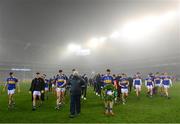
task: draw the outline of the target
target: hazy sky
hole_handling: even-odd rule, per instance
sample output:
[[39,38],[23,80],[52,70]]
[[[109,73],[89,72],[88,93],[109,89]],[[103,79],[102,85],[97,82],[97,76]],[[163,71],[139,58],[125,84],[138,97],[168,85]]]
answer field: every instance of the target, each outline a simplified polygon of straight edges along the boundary
[[[142,41],[132,45],[131,45],[130,41],[127,46],[125,39],[124,42],[115,42],[110,40],[96,51],[92,51],[91,55],[85,57],[83,56],[72,56],[64,57],[65,55],[67,45],[71,42],[82,44],[88,41],[91,37],[102,36],[106,36],[110,34],[125,22],[136,19],[142,18],[148,15],[160,15],[172,10],[177,12],[180,0],[0,0],[0,62],[41,63],[47,64],[78,65],[84,66],[88,64],[90,66],[105,66],[106,64],[113,65],[123,64],[123,62],[131,62],[130,60],[136,60],[137,63],[143,60],[145,62],[148,58],[153,60],[154,59],[163,58],[171,55],[180,57],[179,48],[180,50],[180,22],[178,17],[168,23],[168,26],[164,27],[157,27],[157,32],[154,32],[153,36],[145,37]],[[179,60],[171,60],[178,62]],[[161,61],[156,64],[162,63]]]

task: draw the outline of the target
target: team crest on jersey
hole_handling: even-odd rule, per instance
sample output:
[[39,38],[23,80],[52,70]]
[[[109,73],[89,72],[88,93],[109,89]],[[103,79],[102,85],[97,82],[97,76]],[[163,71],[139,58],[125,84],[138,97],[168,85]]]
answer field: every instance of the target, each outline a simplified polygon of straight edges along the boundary
[[15,84],[15,81],[8,81],[8,84]]
[[57,82],[64,82],[64,80],[60,79],[58,79]]
[[106,80],[103,82],[108,83],[112,83],[112,81],[110,80]]

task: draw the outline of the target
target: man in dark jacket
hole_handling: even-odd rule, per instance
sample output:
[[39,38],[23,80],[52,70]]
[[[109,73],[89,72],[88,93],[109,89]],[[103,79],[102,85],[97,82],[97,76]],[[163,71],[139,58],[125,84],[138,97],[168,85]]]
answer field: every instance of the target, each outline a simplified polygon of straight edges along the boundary
[[36,76],[32,81],[31,86],[29,92],[32,93],[33,97],[33,109],[32,107],[33,112],[35,109],[36,111],[37,97],[40,101],[41,97],[41,93],[44,93],[44,81],[41,77],[40,73],[38,72],[37,71]]
[[74,71],[73,74],[74,75],[70,78],[68,83],[69,83],[70,86],[71,84],[70,95],[71,99],[70,104],[70,116],[68,117],[72,118],[75,117],[75,114],[79,115],[81,110],[81,105],[80,101],[81,103],[80,99],[81,97],[82,85],[86,84],[85,83],[85,82],[79,75],[77,71]]

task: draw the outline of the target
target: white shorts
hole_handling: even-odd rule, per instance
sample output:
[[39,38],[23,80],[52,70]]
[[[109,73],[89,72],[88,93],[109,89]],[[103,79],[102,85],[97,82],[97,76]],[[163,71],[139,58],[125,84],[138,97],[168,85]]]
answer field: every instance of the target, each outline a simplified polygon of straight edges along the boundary
[[8,95],[9,95],[15,94],[15,89],[11,89],[13,90],[8,90]]
[[155,84],[156,87],[162,87],[162,85],[160,84]]
[[141,91],[141,85],[135,85],[135,89],[140,89]]
[[33,91],[33,95],[36,95],[41,96],[41,92],[39,91]]
[[150,85],[145,86],[148,88],[146,89],[153,89],[153,87],[154,86]]
[[47,87],[45,87],[45,91],[49,91],[49,88]]
[[56,92],[65,92],[65,88],[56,88]]
[[54,86],[56,85],[52,84],[52,88],[56,87]]
[[168,85],[163,85],[164,88],[167,89],[171,86]]
[[121,93],[128,93],[128,89],[125,89],[121,88]]

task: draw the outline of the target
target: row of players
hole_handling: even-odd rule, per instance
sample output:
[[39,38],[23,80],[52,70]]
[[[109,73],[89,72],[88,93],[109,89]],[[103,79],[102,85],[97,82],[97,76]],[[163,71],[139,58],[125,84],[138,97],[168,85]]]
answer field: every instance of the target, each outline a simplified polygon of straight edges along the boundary
[[162,96],[165,94],[166,97],[169,98],[168,90],[171,85],[172,87],[172,81],[170,76],[166,73],[167,72],[159,74],[161,73],[157,72],[156,74],[150,73],[147,78],[143,79],[140,73],[138,72],[135,74],[133,78],[129,77],[127,77],[127,75],[123,73],[117,76],[114,74],[112,77],[110,74],[110,70],[107,70],[107,74],[106,75],[102,75],[98,74],[94,77],[93,82],[94,86],[94,90],[96,94],[96,95],[100,96],[101,92],[101,90],[104,84],[107,84],[112,82],[115,87],[119,92],[119,94],[128,94],[129,89],[131,92],[131,87],[135,87],[134,88],[136,92],[136,95],[139,96],[141,89],[143,80],[145,81],[145,85],[147,89],[147,95],[151,97],[152,97],[153,93],[156,94],[154,93],[160,92],[161,97]]
[[[46,99],[44,98],[48,99],[48,92],[52,92],[51,91],[55,94],[57,98],[56,103],[56,109],[60,109],[60,106],[63,105],[64,101],[65,91],[71,87],[69,85],[68,87],[69,80],[73,78],[73,77],[72,73],[69,77],[69,78],[64,74],[62,70],[59,70],[58,74],[53,78],[49,79],[46,78],[46,74],[42,74],[38,72],[36,73],[36,77],[32,80],[31,85],[29,91],[30,94],[32,94],[32,109],[33,111],[36,110],[36,106],[42,104],[42,100],[43,101]],[[13,72],[11,72],[10,71],[9,76],[6,80],[5,86],[3,89],[3,91],[7,90],[8,96],[8,107],[9,109],[13,108],[15,104],[14,95],[17,89],[18,92],[20,92],[20,87],[19,83],[18,78],[15,77]],[[86,95],[87,85],[88,80],[86,74],[82,75],[84,76],[80,76],[84,82],[82,88],[81,86],[83,96],[84,96]],[[74,72],[75,70],[76,69],[71,70]],[[85,96],[84,99],[85,100],[86,100]]]
[[[47,80],[45,74],[41,75],[40,73],[36,73],[36,76],[32,81],[30,89],[30,93],[32,93],[33,99],[33,110],[36,110],[37,101],[37,97],[41,97],[44,93],[44,91],[47,97],[47,93],[51,88],[51,84],[52,86],[52,91],[55,91],[56,93],[57,98],[56,103],[56,109],[59,109],[60,107],[64,102],[64,97],[66,88],[67,88],[66,84],[68,84],[68,80],[72,78],[73,76],[72,74],[68,79],[67,77],[63,72],[62,70],[59,70],[59,74],[53,79]],[[145,80],[145,85],[147,88],[147,92],[148,96],[152,97],[153,93],[153,89],[156,87],[161,89],[161,91],[164,91],[166,97],[169,98],[168,90],[171,85],[172,87],[172,83],[171,78],[167,73],[163,73],[161,76],[159,73],[154,74],[156,75],[150,74],[149,74],[147,78]],[[102,88],[109,84],[113,84],[116,89],[122,93],[122,98],[123,104],[125,104],[127,96],[128,96],[128,88],[129,82],[126,74],[122,74],[121,77],[112,78],[114,77],[110,75],[111,72],[108,68],[105,75],[101,76],[101,82],[103,82]],[[18,92],[20,92],[20,88],[19,86],[18,79],[13,76],[13,72],[11,72],[9,77],[7,78],[4,90],[7,89],[9,98],[9,103],[8,107],[11,109],[15,102],[13,97],[15,93],[15,89],[18,88]],[[134,77],[133,81],[133,85],[135,89],[137,97],[140,93],[141,92],[142,80],[141,76],[138,72]],[[83,76],[85,84],[83,89],[86,90],[88,80],[86,75]],[[109,111],[112,115],[112,109],[111,106]],[[75,71],[74,68],[73,71]],[[105,106],[107,106],[106,103]]]
[[[106,71],[107,73],[104,75],[97,74],[94,79],[93,81],[94,83],[96,95],[100,95],[101,94],[101,90],[109,84],[113,84],[116,90],[113,90],[113,88],[107,89],[107,87],[105,91],[107,94],[107,98],[113,95],[117,94],[117,96],[113,97],[111,97],[112,99],[104,102],[105,104],[105,114],[107,114],[114,115],[113,111],[112,113],[113,104],[116,99],[116,98],[121,97],[120,99],[122,99],[122,103],[125,104],[128,96],[130,80],[129,80],[130,78],[125,74],[124,73],[118,76],[111,76],[111,72],[108,68]],[[143,79],[141,78],[141,74],[139,73],[135,74],[135,75],[132,79],[132,85],[135,89],[137,97],[139,98],[139,97],[141,90],[143,80],[145,80],[145,85],[147,89],[147,96],[151,97],[160,89],[159,93],[160,91],[161,96],[164,96],[169,99],[170,98],[169,95],[168,90],[172,85],[172,81],[170,76],[166,72],[161,74],[160,73],[156,73],[155,75],[152,73],[149,74],[147,78]],[[114,97],[115,99],[115,100],[113,100]],[[102,88],[97,88],[100,87]],[[100,90],[97,90],[98,89]]]

